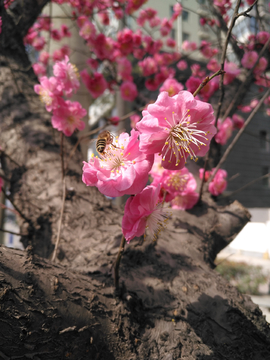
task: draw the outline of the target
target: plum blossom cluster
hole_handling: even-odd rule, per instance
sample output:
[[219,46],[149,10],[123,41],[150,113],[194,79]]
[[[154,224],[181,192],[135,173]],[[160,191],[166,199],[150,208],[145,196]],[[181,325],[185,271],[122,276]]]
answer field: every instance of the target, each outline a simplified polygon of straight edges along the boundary
[[62,132],[67,136],[71,136],[76,129],[83,130],[85,126],[84,120],[80,120],[86,115],[86,110],[82,108],[81,104],[78,102],[73,102],[69,100],[65,100],[64,96],[69,99],[72,95],[72,93],[77,91],[80,85],[78,71],[75,65],[71,64],[67,55],[63,61],[56,62],[53,68],[54,76],[49,78],[45,76],[40,78],[40,84],[34,86],[35,92],[39,95],[41,100],[45,105],[47,111],[52,112],[52,126]]
[[[186,169],[185,164],[189,156],[195,160],[207,152],[211,139],[216,134],[216,129],[212,124],[214,120],[213,110],[211,105],[195,99],[192,94],[186,91],[180,91],[177,95],[169,96],[168,91],[160,92],[156,102],[148,106],[143,112],[143,118],[136,123],[136,130],[132,129],[130,137],[126,132],[121,134],[113,140],[106,143],[104,150],[99,151],[99,157],[92,157],[89,162],[84,162],[82,180],[88,186],[96,186],[100,192],[109,197],[121,196],[127,194],[132,196],[126,203],[122,226],[125,239],[129,241],[136,236],[142,235],[147,227],[150,234],[155,238],[164,224],[163,220],[167,219],[167,210],[163,208],[162,203],[169,202],[172,208],[184,210],[192,208],[197,202],[199,197],[195,190],[197,185],[193,175]],[[145,188],[150,174],[153,180],[152,185]]]
[[[210,193],[214,196],[216,196],[220,195],[226,190],[227,186],[227,182],[226,180],[227,176],[227,172],[223,169],[219,169],[213,179],[209,184],[208,189]],[[215,169],[214,167],[211,171],[206,171],[205,174],[204,181],[207,182],[210,177],[213,173]],[[204,169],[201,168],[199,171],[200,177],[201,180],[203,177]]]

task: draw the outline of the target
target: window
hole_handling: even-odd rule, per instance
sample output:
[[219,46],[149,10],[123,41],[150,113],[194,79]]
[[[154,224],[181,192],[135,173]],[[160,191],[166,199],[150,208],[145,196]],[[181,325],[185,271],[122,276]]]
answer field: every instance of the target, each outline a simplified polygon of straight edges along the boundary
[[183,41],[187,40],[188,42],[190,38],[190,34],[183,32]]
[[[265,187],[270,188],[270,177],[268,176],[269,177],[264,177],[262,180],[262,185]],[[269,167],[265,166],[266,167],[262,167],[262,175],[266,175],[270,173],[270,171]]]
[[197,0],[198,3],[202,5],[206,4],[205,3],[205,0]]
[[267,132],[265,130],[261,130],[259,134],[260,144],[260,148],[264,150],[268,150],[268,141]]
[[183,10],[182,13],[182,17],[183,21],[188,21],[189,16],[189,12],[185,10]]
[[171,32],[171,38],[175,40],[175,29],[172,29]]

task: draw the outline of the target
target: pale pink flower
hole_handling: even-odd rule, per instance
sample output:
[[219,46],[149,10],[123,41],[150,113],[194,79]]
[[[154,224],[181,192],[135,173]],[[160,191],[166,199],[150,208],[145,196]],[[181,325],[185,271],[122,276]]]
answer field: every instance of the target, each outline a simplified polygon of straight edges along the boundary
[[48,63],[48,61],[50,56],[48,52],[44,51],[42,51],[39,55],[39,62],[43,63],[46,67]]
[[83,26],[82,24],[81,28],[79,32],[79,35],[84,39],[88,41],[90,40],[94,40],[96,37],[96,29],[93,23],[87,20],[88,21],[84,21]]
[[252,109],[249,105],[239,105],[238,108],[239,110],[245,113],[249,113]]
[[143,119],[137,124],[137,128],[140,132],[140,149],[148,154],[162,153],[162,164],[165,169],[177,170],[183,168],[189,155],[192,159],[196,160],[198,156],[204,156],[208,150],[211,139],[216,133],[215,127],[210,123],[214,121],[213,109],[211,105],[195,99],[192,94],[187,91],[181,91],[176,95],[171,98],[167,92],[163,92],[159,94],[157,101],[153,104],[148,105],[147,110],[143,110]]
[[171,201],[171,205],[172,209],[179,210],[187,210],[193,208],[197,203],[199,199],[199,194],[193,190],[187,190],[187,191],[177,196]]
[[213,58],[212,60],[211,58],[207,64],[207,69],[211,71],[216,72],[220,69],[220,66],[217,60],[218,59]]
[[86,69],[84,69],[84,70],[80,72],[81,78],[86,87],[93,98],[96,98],[103,94],[103,92],[107,89],[108,85],[107,82],[101,73],[95,72],[97,73],[92,74],[92,76],[89,75]]
[[215,141],[220,144],[223,145],[225,145],[230,137],[231,137],[233,130],[233,123],[231,119],[232,118],[227,117],[222,123],[220,119],[219,118],[218,125],[218,132],[215,136]]
[[175,21],[179,15],[180,17],[182,13],[182,11],[183,9],[181,4],[177,2],[173,7],[174,12],[172,16],[172,21]]
[[265,57],[261,57],[258,62],[254,69],[254,73],[257,75],[262,74],[260,73],[264,72],[267,67],[268,63],[267,59]]
[[59,82],[61,89],[61,90],[65,91],[66,96],[71,96],[73,91],[75,92],[79,89],[80,85],[79,78],[79,73],[77,68],[74,64],[70,64],[68,56],[65,56],[65,58],[63,61],[55,63],[53,67],[53,72],[55,76]]
[[157,64],[154,58],[150,57],[146,57],[143,61],[138,62],[139,67],[142,69],[143,76],[148,76],[157,72],[158,69]]
[[151,28],[153,28],[159,26],[161,22],[161,19],[157,16],[155,16],[155,17],[149,20],[149,24]]
[[132,65],[130,61],[125,57],[121,57],[121,58],[116,59],[117,65],[117,71],[119,75],[123,80],[132,81],[132,77],[131,75],[132,69]]
[[40,97],[41,102],[45,103],[46,110],[50,112],[58,107],[59,101],[60,96],[62,96],[62,92],[59,88],[59,84],[58,80],[54,77],[47,78],[46,76],[39,78],[40,84],[41,85],[38,84],[34,86],[34,90]]
[[186,61],[185,60],[181,60],[177,63],[176,67],[177,66],[179,70],[183,71],[183,70],[187,69],[188,66]]
[[131,115],[130,118],[130,124],[133,129],[136,129],[136,124],[141,120],[141,116],[137,115],[139,114],[133,114],[135,115]]
[[138,95],[137,87],[136,86],[133,82],[129,81],[125,81],[121,84],[120,88],[120,92],[121,96],[124,100],[130,101],[133,101]]
[[[210,183],[208,189],[211,194],[215,196],[217,196],[223,193],[227,186],[227,181],[224,179],[227,177],[227,173],[225,170],[219,169],[216,174],[214,178]],[[215,169],[211,170],[214,171],[214,170]]]
[[112,145],[107,145],[105,150],[106,154],[101,157],[103,158],[93,157],[88,163],[84,162],[83,171],[83,182],[88,186],[96,186],[102,194],[112,197],[121,196],[126,194],[130,195],[140,193],[148,181],[148,174],[153,164],[154,156],[145,154],[140,151],[139,148],[138,132],[132,129],[130,137],[127,133],[123,133],[116,139]]
[[152,239],[156,240],[158,235],[164,226],[164,224],[169,215],[168,210],[162,207],[162,203],[158,203],[158,198],[160,190],[159,186],[156,187],[149,185],[138,194],[133,197],[129,198],[125,206],[125,210],[122,222],[122,231],[124,236],[128,243],[135,237],[138,237],[145,234],[146,229]]
[[85,125],[84,121],[81,120],[87,113],[85,109],[83,109],[80,103],[76,102],[72,102],[68,100],[66,101],[62,100],[59,107],[53,110],[52,121],[52,126],[58,130],[63,132],[67,136],[71,136],[75,130],[75,129],[82,130],[84,129]]
[[33,69],[35,73],[38,77],[43,76],[46,74],[46,66],[45,68],[44,64],[40,63],[36,63],[32,65]]
[[163,83],[163,84],[159,91],[161,92],[163,91],[167,91],[169,95],[169,96],[173,96],[179,93],[179,91],[183,90],[184,88],[184,86],[175,79],[169,78]]
[[211,174],[211,172],[206,170],[205,173],[205,175],[204,172],[204,168],[200,168],[199,171],[199,176],[202,181],[203,177],[203,174],[204,174],[204,178],[204,182],[207,182]]
[[237,114],[235,114],[232,116],[233,124],[234,122],[234,127],[240,129],[244,126],[244,118],[241,116]]
[[164,18],[161,22],[161,25],[160,30],[161,36],[167,36],[170,32],[172,28],[172,24],[168,19]]
[[254,108],[258,105],[259,101],[258,99],[253,99],[252,101],[251,99],[250,106],[252,108]]
[[239,75],[241,71],[238,67],[237,64],[233,63],[234,62],[229,62],[225,61],[224,68],[224,69],[226,72],[224,76],[224,85],[228,85],[229,84]]
[[188,52],[195,51],[197,48],[197,44],[194,42],[190,42],[187,40],[185,40],[182,44],[182,48],[183,50]]
[[241,62],[242,66],[248,69],[251,69],[254,65],[258,58],[258,56],[257,52],[253,51],[248,51],[250,52],[246,52],[241,60]]
[[166,171],[161,164],[162,162],[162,157],[160,155],[156,154],[155,153],[154,162],[152,168],[149,173],[152,177],[154,179],[160,179],[164,171]]
[[53,60],[54,62],[63,60],[65,57],[65,56],[69,55],[70,51],[70,50],[69,46],[65,45],[59,49],[56,49],[53,53]]

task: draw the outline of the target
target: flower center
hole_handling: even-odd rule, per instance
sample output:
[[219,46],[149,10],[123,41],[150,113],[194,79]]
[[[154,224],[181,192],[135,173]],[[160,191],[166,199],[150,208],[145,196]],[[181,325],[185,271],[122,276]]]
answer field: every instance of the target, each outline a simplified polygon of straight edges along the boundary
[[174,174],[176,175],[171,175],[168,181],[168,186],[170,186],[176,190],[181,192],[185,190],[186,186],[187,183],[189,179],[189,175],[185,174],[184,175],[178,174]]
[[47,107],[48,106],[52,104],[52,97],[50,96],[49,95],[47,91],[43,89],[40,92],[40,101],[44,103]]
[[[149,234],[153,240],[154,241],[156,241],[161,230],[166,227],[166,221],[167,223],[169,217],[169,213],[167,209],[162,208],[162,203],[159,203],[154,210],[146,219],[146,229],[148,230]],[[146,237],[146,234],[144,234],[144,237]]]
[[168,155],[169,157],[168,163],[172,163],[173,154],[176,159],[176,167],[180,162],[183,157],[186,163],[186,160],[189,154],[192,159],[197,160],[197,157],[192,147],[192,145],[198,146],[199,151],[201,146],[206,146],[205,141],[209,140],[206,138],[207,133],[197,128],[197,123],[200,121],[191,123],[190,120],[190,114],[188,114],[190,110],[187,110],[186,114],[184,115],[182,119],[179,119],[176,114],[172,112],[173,125],[166,120],[170,127],[170,131],[168,136],[162,149],[163,162]]

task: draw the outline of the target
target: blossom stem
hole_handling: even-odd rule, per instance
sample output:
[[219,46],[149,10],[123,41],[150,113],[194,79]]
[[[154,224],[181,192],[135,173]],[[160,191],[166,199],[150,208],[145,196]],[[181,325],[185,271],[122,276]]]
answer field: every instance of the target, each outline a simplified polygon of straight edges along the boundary
[[64,158],[64,136],[63,132],[61,132],[60,137],[61,137],[60,148],[61,164],[62,176],[62,180],[64,179],[65,175]]
[[198,94],[205,85],[215,77],[220,75],[225,74],[225,71],[221,69],[219,70],[211,76],[210,77],[208,76],[206,77],[195,91],[193,94],[194,97]]
[[119,288],[119,268],[121,259],[124,249],[126,241],[124,235],[122,235],[122,237],[118,253],[114,268],[114,282],[116,290]]
[[58,226],[58,230],[57,237],[56,241],[55,246],[51,260],[53,262],[54,262],[56,255],[59,244],[61,232],[62,221],[63,217],[64,209],[66,194],[66,185],[65,176],[63,179],[63,191],[62,202],[62,206],[61,211],[60,218]]

